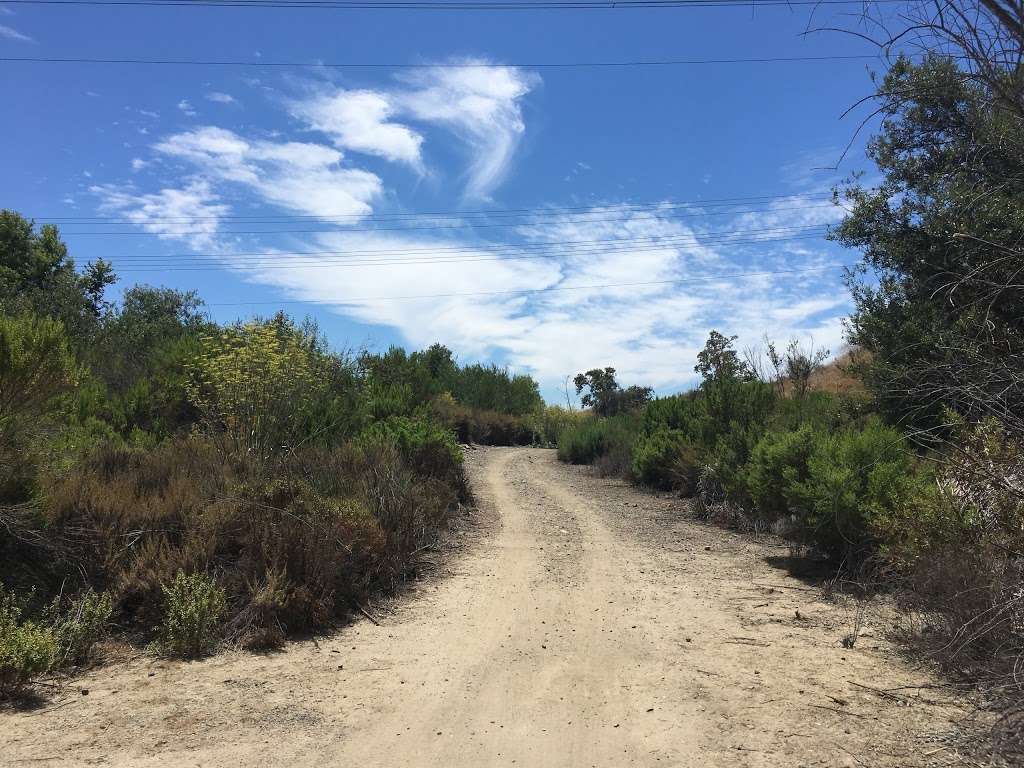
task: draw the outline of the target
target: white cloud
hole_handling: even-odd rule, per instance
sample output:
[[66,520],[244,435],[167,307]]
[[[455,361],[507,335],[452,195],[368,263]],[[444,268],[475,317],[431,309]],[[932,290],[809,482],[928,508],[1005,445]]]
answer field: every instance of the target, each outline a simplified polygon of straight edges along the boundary
[[741,214],[735,221],[736,227],[748,230],[756,230],[785,227],[813,227],[837,223],[845,214],[844,209],[831,203],[822,195],[811,197],[804,195],[795,195],[777,199],[766,205],[762,210]]
[[[541,82],[539,76],[514,67],[494,66],[429,66],[401,78],[400,84],[392,88],[372,90],[325,89],[322,85],[310,96],[293,101],[290,105],[291,113],[313,129],[327,134],[339,148],[381,156],[391,161],[404,163],[423,173],[423,132],[395,120],[397,118],[439,126],[451,132],[467,147],[470,157],[466,172],[465,197],[485,200],[505,178],[515,151],[525,130],[522,112],[522,99]],[[483,60],[464,60],[459,64],[487,64]]]
[[381,193],[382,185],[380,178],[370,172],[341,166],[342,153],[332,148],[317,144],[294,142],[249,141],[228,130],[209,126],[173,135],[156,145],[155,149],[162,154],[188,161],[201,174],[212,179],[244,184],[266,201],[307,214],[319,216],[362,216],[371,213],[371,201]]
[[[465,195],[486,198],[504,178],[523,130],[522,100],[539,80],[512,67],[450,69],[431,66],[385,90],[323,89],[288,106],[293,115],[332,141],[322,143],[294,141],[266,132],[254,139],[221,127],[204,126],[170,135],[153,146],[156,158],[132,160],[133,171],[157,161],[162,172],[179,174],[184,181],[153,193],[109,185],[92,187],[107,209],[164,238],[182,239],[218,255],[224,265],[249,281],[281,289],[289,298],[317,302],[360,323],[392,329],[414,348],[440,340],[466,357],[499,360],[536,375],[551,390],[567,375],[598,366],[615,365],[624,384],[647,384],[669,392],[694,382],[693,363],[711,328],[739,336],[739,346],[755,345],[766,332],[779,342],[795,336],[838,350],[841,340],[840,318],[850,307],[838,270],[793,273],[786,270],[835,264],[835,247],[822,241],[776,242],[771,239],[836,221],[843,213],[801,193],[706,220],[698,207],[601,205],[577,212],[542,211],[522,226],[487,230],[493,243],[459,229],[459,239],[424,235],[422,231],[332,232],[296,238],[286,246],[266,247],[281,240],[246,239],[244,253],[263,252],[267,257],[231,256],[243,242],[220,227],[229,210],[218,195],[242,193],[247,204],[271,206],[313,216],[362,218],[385,195],[382,178],[351,163],[348,153],[371,154],[424,171],[437,126],[453,133],[471,150]],[[285,249],[337,253],[295,255]],[[577,162],[573,176],[589,169]]]
[[[478,357],[500,348],[505,339],[528,333],[535,322],[522,312],[527,304],[524,296],[506,293],[552,286],[563,277],[558,263],[539,261],[486,260],[489,251],[483,247],[461,251],[455,264],[424,263],[425,259],[451,254],[443,249],[461,245],[456,241],[429,240],[385,233],[330,233],[317,239],[317,247],[347,253],[373,251],[383,252],[410,251],[417,255],[405,263],[376,266],[328,267],[310,265],[310,257],[277,256],[274,265],[260,270],[244,263],[239,266],[254,281],[284,288],[290,295],[307,300],[331,302],[338,311],[362,322],[396,328],[416,347],[444,339],[462,354]],[[432,246],[438,249],[433,255],[429,250]],[[391,299],[395,297],[428,297]]]
[[577,161],[566,176],[564,177],[564,181],[569,182],[573,180],[582,173],[592,171],[592,166],[585,162]]
[[142,194],[132,187],[120,187],[113,185],[98,185],[90,187],[90,191],[101,198],[100,210],[105,213],[118,215],[163,239],[185,240],[197,248],[213,246],[216,242],[214,236],[219,230],[220,219],[229,212],[228,206],[218,202],[218,198],[206,181],[197,180],[180,189],[166,188],[154,193]]
[[[232,265],[253,281],[285,289],[290,297],[329,304],[332,310],[361,322],[393,328],[414,348],[441,341],[465,356],[507,360],[515,369],[531,371],[546,386],[554,389],[566,374],[609,364],[617,368],[623,383],[641,383],[671,391],[694,382],[693,363],[711,328],[740,335],[739,346],[756,344],[765,332],[782,341],[794,335],[837,350],[841,339],[840,317],[850,301],[835,273],[746,275],[791,268],[785,249],[759,247],[753,264],[749,246],[702,245],[700,234],[666,209],[643,215],[621,206],[600,206],[572,216],[540,216],[520,233],[531,243],[546,245],[525,259],[509,258],[506,244],[484,244],[379,233],[334,233],[318,237],[315,248],[343,252],[346,257],[276,255],[269,266],[238,259]],[[342,263],[372,258],[405,262],[372,266]],[[807,258],[810,265],[830,263],[818,253]],[[453,257],[452,246],[464,248]]]
[[186,115],[191,117],[197,114],[192,105],[187,99],[183,99],[177,104],[177,108]]
[[382,92],[366,90],[339,90],[329,93],[321,93],[309,99],[294,102],[291,106],[292,114],[303,120],[312,128],[328,135],[339,148],[381,156],[392,162],[402,162],[422,171],[420,152],[423,137],[406,126],[390,121],[396,110],[392,97]]
[[[469,146],[472,156],[467,174],[466,196],[485,200],[504,178],[515,150],[525,130],[520,101],[541,82],[539,76],[513,67],[481,67],[433,67],[418,71],[403,78],[413,88],[399,96],[402,107],[416,118],[448,127]],[[486,63],[480,60],[465,60],[463,64]]]
[[6,25],[0,25],[0,37],[21,42],[29,42],[33,43],[36,41],[32,37]]
[[238,104],[234,97],[229,94],[221,92],[210,92],[205,95],[206,99],[212,102],[223,104]]
[[131,162],[132,171],[137,172],[145,167],[149,164],[140,158],[133,158]]
[[780,170],[781,180],[792,187],[800,189],[828,189],[841,182],[845,175],[838,167],[843,158],[844,152],[840,146],[803,150],[792,160],[784,164]]

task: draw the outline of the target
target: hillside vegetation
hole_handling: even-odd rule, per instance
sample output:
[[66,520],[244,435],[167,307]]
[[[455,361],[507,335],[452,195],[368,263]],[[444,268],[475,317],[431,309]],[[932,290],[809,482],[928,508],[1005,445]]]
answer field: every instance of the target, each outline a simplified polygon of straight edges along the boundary
[[[1000,737],[1015,756],[1024,752],[1019,671],[1024,648],[1024,300],[1020,279],[1024,238],[1023,101],[1019,68],[1008,73],[973,49],[967,50],[985,76],[965,78],[957,60],[932,55],[917,64],[900,58],[879,84],[877,98],[883,122],[868,148],[883,181],[870,189],[855,180],[835,191],[850,211],[829,237],[862,253],[861,263],[847,274],[855,308],[845,327],[852,350],[826,366],[824,352],[769,344],[763,355],[741,358],[729,337],[713,330],[695,365],[702,383],[690,393],[652,400],[644,387],[619,388],[611,368],[583,373],[575,381],[593,417],[565,431],[559,439],[559,458],[629,478],[639,484],[691,496],[700,515],[741,528],[776,531],[830,562],[843,579],[894,591],[916,620],[910,638],[952,672],[980,685],[1005,710]],[[1021,41],[1009,31],[1002,43]]]
[[0,694],[18,693],[42,674],[90,660],[94,644],[112,632],[162,653],[194,657],[227,640],[253,647],[278,646],[288,635],[326,629],[375,591],[393,588],[413,564],[415,552],[432,544],[468,495],[458,441],[497,444],[549,444],[570,415],[544,405],[534,381],[494,366],[459,364],[441,344],[416,353],[394,347],[382,353],[333,351],[312,322],[298,322],[284,315],[222,325],[208,319],[196,294],[140,285],[129,287],[115,305],[103,298],[116,277],[104,261],[77,270],[54,226],[38,228],[12,211],[0,217]]

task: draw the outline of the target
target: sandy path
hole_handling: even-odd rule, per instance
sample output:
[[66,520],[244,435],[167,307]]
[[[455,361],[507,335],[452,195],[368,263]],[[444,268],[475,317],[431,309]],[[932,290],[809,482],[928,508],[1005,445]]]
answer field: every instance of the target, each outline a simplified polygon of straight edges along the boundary
[[854,683],[879,689],[927,683],[926,672],[912,669],[869,629],[852,650],[839,643],[850,626],[850,613],[765,561],[782,550],[688,520],[680,502],[651,496],[557,463],[551,450],[493,449],[470,452],[469,463],[482,510],[465,543],[448,561],[449,571],[423,580],[414,594],[398,601],[379,627],[362,620],[323,640],[291,644],[285,652],[262,656],[233,652],[194,664],[142,659],[90,672],[45,710],[0,713],[0,764],[267,766],[595,766],[911,766],[948,764],[952,753],[942,743],[965,710],[932,689],[909,688],[886,697]]

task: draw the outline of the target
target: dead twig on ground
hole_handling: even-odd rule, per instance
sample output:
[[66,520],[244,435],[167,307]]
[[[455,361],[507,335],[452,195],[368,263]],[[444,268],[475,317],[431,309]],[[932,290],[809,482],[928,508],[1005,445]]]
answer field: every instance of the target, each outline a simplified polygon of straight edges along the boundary
[[359,612],[369,620],[376,626],[381,626],[381,622],[375,617],[365,608],[361,605],[355,602],[355,606]]

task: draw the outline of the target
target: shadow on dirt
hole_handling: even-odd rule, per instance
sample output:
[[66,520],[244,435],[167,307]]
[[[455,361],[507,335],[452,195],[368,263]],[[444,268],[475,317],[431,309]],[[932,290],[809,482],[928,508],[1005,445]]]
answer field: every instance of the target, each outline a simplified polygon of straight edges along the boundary
[[806,553],[792,553],[788,555],[769,555],[764,558],[765,562],[772,567],[778,569],[810,586],[822,587],[834,580],[837,574],[834,563],[822,558]]

